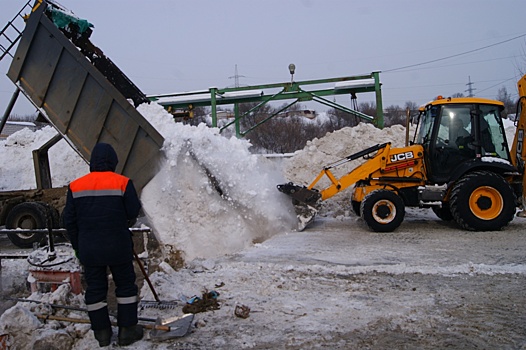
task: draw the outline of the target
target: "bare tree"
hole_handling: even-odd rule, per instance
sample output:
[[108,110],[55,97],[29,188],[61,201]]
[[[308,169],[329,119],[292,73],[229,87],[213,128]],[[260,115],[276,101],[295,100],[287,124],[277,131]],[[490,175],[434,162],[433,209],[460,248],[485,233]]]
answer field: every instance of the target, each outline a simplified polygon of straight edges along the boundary
[[504,115],[506,116],[509,114],[514,114],[516,111],[516,102],[514,101],[513,100],[511,96],[507,91],[506,87],[501,87],[498,91],[496,99],[504,103]]
[[330,126],[327,126],[331,129],[336,130],[340,129],[344,127],[352,127],[358,125],[361,119],[347,112],[334,108],[327,111],[329,119]]
[[391,105],[386,108],[385,122],[385,126],[391,126],[397,124],[405,125],[405,112],[400,106],[396,105]]
[[[526,73],[526,50],[524,44],[522,47],[522,53],[521,60],[520,62],[516,62],[516,68],[520,75],[520,76],[524,76]],[[525,40],[525,44],[526,46],[526,42]]]
[[[270,116],[283,109],[285,105],[274,108],[267,104],[247,115],[243,120],[242,124],[245,128],[249,128],[259,124],[259,126],[251,130],[247,133],[246,137],[252,144],[255,151],[260,152],[283,153],[293,152],[304,147],[308,140],[325,135],[327,129],[325,125],[314,122],[307,123],[303,117],[297,116],[290,116],[293,112],[302,110],[303,107],[299,104],[295,104],[289,108],[285,109],[282,114],[269,119]],[[246,104],[240,109],[246,112],[253,108],[256,104]]]
[[37,117],[37,114],[27,115],[11,114],[8,119],[9,121],[28,122],[32,122],[36,121]]
[[193,117],[187,120],[186,122],[191,125],[195,126],[201,123],[206,123],[206,117],[209,113],[208,108],[204,107],[194,107],[192,113],[193,111]]
[[416,102],[412,101],[406,101],[404,105],[404,109],[406,112],[409,108],[410,117],[410,121],[415,121],[418,116],[420,107]]
[[262,124],[255,129],[249,132],[246,136],[250,141],[254,147],[254,151],[260,152],[279,153],[289,153],[303,148],[308,140],[325,135],[325,129],[316,123],[307,123],[300,117],[288,117],[286,118],[274,118]]
[[376,104],[372,102],[363,102],[359,104],[358,110],[363,113],[370,116],[375,117],[377,117]]

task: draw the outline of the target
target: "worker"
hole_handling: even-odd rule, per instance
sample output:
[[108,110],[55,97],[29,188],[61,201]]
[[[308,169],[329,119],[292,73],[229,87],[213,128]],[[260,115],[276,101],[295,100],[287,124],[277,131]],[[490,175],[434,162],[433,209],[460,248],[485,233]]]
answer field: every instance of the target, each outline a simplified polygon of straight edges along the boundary
[[64,217],[65,226],[74,251],[83,266],[87,285],[85,300],[92,329],[95,337],[101,347],[110,345],[113,333],[109,316],[107,301],[108,285],[108,268],[111,273],[116,287],[115,292],[117,303],[118,344],[122,346],[129,345],[143,338],[143,328],[138,323],[137,309],[138,303],[138,290],[133,263],[133,242],[129,227],[137,220],[141,205],[132,180],[115,172],[118,161],[117,154],[111,145],[104,143],[97,143],[93,149],[90,161],[90,173],[71,182],[68,188]]
[[458,148],[462,148],[466,147],[470,136],[470,132],[466,130],[466,123],[460,115],[451,118],[450,125],[450,146]]

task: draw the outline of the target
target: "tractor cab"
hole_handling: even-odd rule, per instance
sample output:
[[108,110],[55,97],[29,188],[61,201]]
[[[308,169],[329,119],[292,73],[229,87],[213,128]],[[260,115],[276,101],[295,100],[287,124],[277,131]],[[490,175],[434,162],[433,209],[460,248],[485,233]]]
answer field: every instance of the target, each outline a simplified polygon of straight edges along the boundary
[[414,142],[423,146],[425,153],[425,160],[428,171],[428,178],[432,183],[441,184],[454,180],[461,175],[472,166],[477,166],[474,162],[482,160],[500,161],[498,159],[510,161],[510,155],[504,129],[500,115],[504,107],[502,102],[498,101],[478,98],[439,98],[427,104],[422,110]]

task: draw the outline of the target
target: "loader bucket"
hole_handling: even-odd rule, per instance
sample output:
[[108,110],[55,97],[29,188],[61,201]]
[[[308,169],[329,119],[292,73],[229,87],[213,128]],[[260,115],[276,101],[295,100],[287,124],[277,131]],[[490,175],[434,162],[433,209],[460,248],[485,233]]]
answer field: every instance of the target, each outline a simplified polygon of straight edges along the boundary
[[312,223],[318,211],[321,194],[316,190],[308,189],[307,187],[294,184],[290,182],[289,183],[277,185],[279,191],[292,197],[292,201],[298,218],[298,231],[302,231],[311,223]]

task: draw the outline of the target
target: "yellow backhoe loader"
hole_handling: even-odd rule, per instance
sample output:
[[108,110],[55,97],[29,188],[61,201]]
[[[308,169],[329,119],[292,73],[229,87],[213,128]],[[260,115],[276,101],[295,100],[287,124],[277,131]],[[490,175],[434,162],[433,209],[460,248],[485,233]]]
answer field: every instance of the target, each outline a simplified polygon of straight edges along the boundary
[[[292,197],[299,219],[299,230],[304,229],[314,218],[322,202],[352,186],[351,203],[353,209],[374,232],[389,232],[395,230],[404,219],[406,207],[430,207],[442,220],[454,220],[463,229],[477,231],[500,230],[513,219],[518,207],[522,208],[526,201],[523,197],[526,153],[524,142],[526,123],[526,76],[518,81],[519,97],[516,120],[517,129],[510,152],[501,117],[504,106],[500,101],[478,98],[438,98],[422,107],[413,141],[403,148],[392,148],[390,143],[378,144],[324,167],[316,178],[307,186],[290,183],[278,185],[278,190]],[[365,162],[338,179],[331,170],[343,164],[362,157],[366,158]],[[330,182],[329,186],[319,189],[315,187],[326,176]]]

